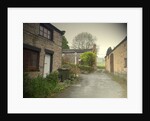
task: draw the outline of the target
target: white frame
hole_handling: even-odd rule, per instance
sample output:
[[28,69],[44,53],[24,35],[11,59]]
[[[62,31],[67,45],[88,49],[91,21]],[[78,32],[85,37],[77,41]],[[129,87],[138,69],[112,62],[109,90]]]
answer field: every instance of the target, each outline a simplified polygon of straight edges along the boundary
[[[8,91],[8,113],[142,113],[142,8],[8,8],[8,81],[7,85]],[[65,98],[67,99],[47,98],[23,98],[23,79],[22,81],[23,74],[22,69],[23,61],[22,57],[23,49],[23,22],[34,22],[38,23],[43,22],[49,22],[53,23],[60,22],[68,23],[77,22],[83,22],[116,23],[120,22],[124,23],[128,23],[128,58],[128,98],[124,99],[96,98],[92,99],[88,98],[74,99]]]

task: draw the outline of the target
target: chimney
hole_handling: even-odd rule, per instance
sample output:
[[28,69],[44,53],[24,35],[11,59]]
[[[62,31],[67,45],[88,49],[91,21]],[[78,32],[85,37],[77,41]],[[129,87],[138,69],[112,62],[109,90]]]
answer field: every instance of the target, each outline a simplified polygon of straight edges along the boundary
[[96,53],[96,44],[93,45],[93,51],[92,49],[93,53]]

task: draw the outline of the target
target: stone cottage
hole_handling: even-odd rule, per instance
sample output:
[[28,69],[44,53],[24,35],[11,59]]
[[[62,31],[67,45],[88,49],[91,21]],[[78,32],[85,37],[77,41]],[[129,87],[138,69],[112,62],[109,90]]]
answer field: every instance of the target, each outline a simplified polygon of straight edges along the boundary
[[62,58],[62,36],[65,32],[60,30],[51,24],[49,23],[24,23],[23,26],[23,71],[25,72],[29,72],[30,76],[35,77],[40,74],[44,76],[44,77],[51,72],[57,70],[60,66],[61,68]]
[[63,49],[62,54],[63,61],[75,64],[79,64],[80,62],[80,55],[85,52],[94,52],[96,55],[96,43],[95,45],[94,43],[93,48],[89,49]]
[[127,75],[127,37],[125,37],[111,52],[107,55],[105,57],[105,65],[106,71],[113,73],[120,76],[126,77]]

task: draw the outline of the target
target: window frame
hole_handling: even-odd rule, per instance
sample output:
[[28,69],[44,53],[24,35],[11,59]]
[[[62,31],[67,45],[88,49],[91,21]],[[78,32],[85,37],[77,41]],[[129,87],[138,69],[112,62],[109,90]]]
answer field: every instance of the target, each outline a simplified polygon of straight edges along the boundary
[[[40,58],[39,53],[40,52],[26,48],[24,48],[23,51],[26,52],[28,52],[28,56],[30,57],[26,57],[29,59],[27,59],[28,63],[27,61],[27,66],[23,64],[23,68],[24,71],[39,71],[39,56]],[[36,61],[36,65],[33,65],[33,61]],[[36,54],[36,58],[33,58],[33,56],[35,56]],[[25,61],[23,57],[23,62],[24,64],[24,62]],[[23,54],[24,57],[24,52]]]
[[[39,35],[49,40],[53,41],[53,30],[46,27],[40,24],[39,27]],[[41,27],[43,27],[43,30],[41,30]],[[44,34],[41,34],[42,33]],[[46,36],[45,37],[45,35],[46,35]]]
[[[23,44],[23,71],[40,71],[39,68],[40,54],[41,49],[37,47],[32,46],[27,44]],[[37,64],[35,68],[33,67],[34,68],[30,67],[32,68],[28,67],[26,68],[24,64],[24,51],[26,50],[34,52],[32,53],[37,53],[37,63],[36,61]],[[32,61],[30,60],[31,61],[27,63],[30,63],[31,66]],[[29,57],[30,55],[31,54],[28,55]],[[30,57],[30,58],[31,58],[32,57]]]

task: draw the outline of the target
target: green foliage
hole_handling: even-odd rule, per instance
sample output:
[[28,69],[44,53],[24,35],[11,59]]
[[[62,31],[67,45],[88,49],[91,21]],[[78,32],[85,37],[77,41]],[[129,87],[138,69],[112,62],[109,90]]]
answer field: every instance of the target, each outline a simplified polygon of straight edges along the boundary
[[70,47],[69,47],[67,39],[66,39],[64,35],[62,38],[62,49],[70,49]]
[[68,79],[69,80],[64,80],[64,82],[62,83],[58,83],[55,89],[54,89],[52,94],[48,96],[51,97],[55,97],[57,94],[58,93],[60,92],[71,85],[77,83],[78,81],[78,77],[76,80],[72,81]]
[[92,52],[86,52],[80,55],[80,56],[82,64],[83,65],[85,65],[93,67],[95,63],[96,58],[96,54]]
[[106,56],[110,54],[112,52],[112,48],[110,47],[107,49]]
[[46,80],[51,83],[54,88],[55,88],[58,82],[58,73],[59,72],[55,71],[46,76]]
[[27,73],[24,73],[23,82],[23,96],[26,98],[31,98],[29,97],[36,98],[41,98],[46,97],[53,92],[53,91],[56,87],[58,83],[58,72],[53,72],[49,74],[49,76],[48,74],[46,78],[44,78],[41,76],[39,76],[35,78],[30,78]]
[[97,66],[98,69],[105,69],[105,66]]
[[46,97],[49,93],[52,87],[52,86],[46,79],[41,76],[35,77],[37,78],[32,78],[32,79],[26,76],[24,80],[22,81],[24,82],[23,85],[23,94],[24,98],[29,98],[33,97],[31,98],[36,98],[40,97],[41,98]]
[[77,77],[75,76],[80,73],[80,70],[78,66],[74,64],[70,63],[65,63],[67,64],[62,65],[62,68],[66,68],[69,69],[68,73],[67,74],[69,75],[69,79],[74,80],[72,79]]
[[[56,71],[54,72],[53,72],[46,76],[46,78],[44,78],[41,76],[39,76],[35,78],[30,78],[28,74],[29,73],[24,73],[23,76],[23,97],[26,98],[38,98],[51,97],[56,93],[64,89],[69,86],[70,86],[72,80],[66,80],[62,83],[58,83],[58,72]],[[75,65],[70,65],[71,69],[72,67],[73,66]],[[66,74],[72,75],[70,73],[70,72]]]
[[81,73],[89,73],[94,71],[94,68],[90,66],[84,65],[78,65],[78,66],[80,69]]
[[63,68],[71,69],[71,64],[70,63],[66,63],[62,65],[62,69]]
[[66,87],[65,83],[58,83],[58,84],[54,90],[52,95],[50,95],[50,97],[54,95],[54,94],[59,92],[66,88],[67,86]]

